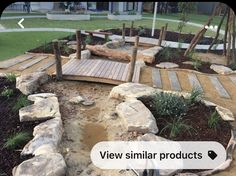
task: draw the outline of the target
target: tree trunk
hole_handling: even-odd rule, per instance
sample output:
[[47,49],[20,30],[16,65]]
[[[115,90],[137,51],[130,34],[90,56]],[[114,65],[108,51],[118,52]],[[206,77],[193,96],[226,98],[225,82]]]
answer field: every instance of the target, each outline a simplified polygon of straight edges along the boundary
[[230,8],[227,13],[229,13],[227,15],[227,19],[225,27],[224,41],[224,45],[222,46],[224,46],[223,51],[223,55],[226,56],[227,45],[226,47],[227,41],[228,30],[228,26],[230,15]]
[[228,25],[228,42],[226,54],[227,60],[227,65],[229,65],[231,63],[232,59],[232,54],[231,50],[232,42],[232,36],[233,30],[232,32],[233,25],[232,27],[233,21],[233,13],[231,9],[230,11],[230,15]]
[[235,19],[236,21],[235,16],[235,14],[232,9],[233,18],[232,19],[233,22],[232,27],[232,35],[233,33],[232,38],[233,36],[232,45],[232,53],[233,63],[236,64],[236,54],[235,41],[235,36],[236,38],[235,34],[236,36],[235,31]]
[[208,20],[203,27],[198,33],[196,33],[189,46],[187,50],[185,51],[184,56],[186,56],[191,52],[192,52],[195,47],[199,41],[204,35],[207,30],[205,27],[205,26],[209,26],[215,15],[217,7],[219,3],[216,5],[215,5],[212,15],[210,16]]
[[224,12],[224,15],[222,17],[217,29],[216,35],[214,39],[209,47],[207,52],[210,52],[211,49],[216,42],[218,38],[220,30],[224,20],[227,13],[228,9]]

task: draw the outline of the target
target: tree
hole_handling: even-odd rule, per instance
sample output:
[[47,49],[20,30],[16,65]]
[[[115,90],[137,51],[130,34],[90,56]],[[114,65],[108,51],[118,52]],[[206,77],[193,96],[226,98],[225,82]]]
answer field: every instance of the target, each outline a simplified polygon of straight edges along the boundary
[[186,56],[193,51],[197,44],[202,38],[207,30],[206,26],[209,26],[211,24],[211,20],[212,21],[214,16],[215,16],[217,8],[219,4],[218,2],[215,6],[211,16],[209,17],[207,22],[205,24],[202,29],[198,30],[200,31],[196,33],[189,46],[186,50],[184,54],[184,56]]

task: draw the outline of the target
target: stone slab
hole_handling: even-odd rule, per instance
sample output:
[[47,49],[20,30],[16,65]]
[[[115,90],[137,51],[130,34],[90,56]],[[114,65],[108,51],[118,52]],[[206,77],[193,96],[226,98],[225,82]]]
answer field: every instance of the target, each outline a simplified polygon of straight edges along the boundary
[[32,58],[34,56],[30,55],[25,54],[25,55],[18,56],[12,59],[7,60],[2,62],[0,62],[0,68],[2,69],[6,69],[12,66],[16,65]]
[[40,57],[32,58],[34,59],[30,62],[28,62],[28,63],[23,65],[18,68],[19,72],[20,71],[24,70],[38,63],[44,59],[45,59],[49,56],[38,56]]
[[190,84],[193,89],[196,88],[201,90],[202,92],[203,90],[203,89],[196,75],[191,73],[188,73],[188,77]]
[[176,72],[172,71],[168,71],[168,75],[171,87],[171,89],[177,91],[181,91],[181,87],[177,76]]
[[211,81],[211,82],[217,91],[220,96],[221,97],[226,98],[230,98],[230,96],[223,86],[220,82],[216,76],[208,76],[208,77]]
[[159,69],[153,68],[152,69],[152,73],[153,87],[162,88],[162,84],[161,77]]

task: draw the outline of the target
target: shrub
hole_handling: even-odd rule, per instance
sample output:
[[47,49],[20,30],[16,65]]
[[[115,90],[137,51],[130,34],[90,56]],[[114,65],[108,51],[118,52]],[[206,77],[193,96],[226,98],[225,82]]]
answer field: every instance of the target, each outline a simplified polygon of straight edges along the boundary
[[114,15],[119,15],[121,14],[117,11],[112,14]]
[[167,122],[167,125],[162,129],[160,133],[165,132],[163,131],[169,130],[170,132],[169,137],[172,138],[176,138],[181,132],[185,132],[185,131],[189,132],[190,136],[191,134],[191,130],[195,130],[194,129],[191,125],[186,124],[187,120],[183,120],[182,118],[173,118],[171,122]]
[[208,119],[208,126],[209,128],[213,128],[216,129],[218,127],[219,123],[221,120],[220,116],[219,115],[215,110],[210,116]]
[[136,15],[136,12],[135,11],[132,11],[128,12],[128,15]]
[[203,92],[202,89],[201,89],[198,87],[194,87],[191,91],[190,97],[188,99],[190,104],[198,102],[203,96]]
[[12,73],[7,73],[6,75],[6,79],[11,82],[15,82],[16,80],[16,74]]
[[31,139],[31,135],[27,132],[21,132],[19,133],[18,133],[8,138],[6,142],[5,142],[3,147],[8,149],[12,149],[12,150],[17,148],[18,147],[19,147]]
[[13,96],[14,92],[13,93],[13,89],[9,89],[5,88],[4,89],[1,93],[1,97],[2,96],[9,98],[12,96]]
[[90,44],[92,41],[92,36],[88,35],[87,35],[85,39],[85,43],[88,44]]
[[233,63],[228,66],[233,70],[236,70],[236,63]]
[[145,34],[145,28],[142,26],[138,26],[138,34],[139,36]]
[[160,52],[159,57],[162,57],[164,60],[169,61],[173,60],[175,56],[176,57],[179,57],[181,50],[176,49],[178,50],[171,50],[173,49],[168,46],[167,47],[164,47]]
[[20,108],[30,105],[30,101],[26,98],[28,97],[24,95],[20,95],[17,99],[16,103],[13,107],[13,111],[18,111]]
[[202,65],[202,61],[198,59],[194,59],[196,60],[193,60],[193,65],[194,69],[199,70]]
[[160,92],[162,93],[156,93],[154,96],[154,103],[157,114],[164,116],[180,117],[186,113],[188,109],[187,104],[184,98],[171,93],[166,93]]

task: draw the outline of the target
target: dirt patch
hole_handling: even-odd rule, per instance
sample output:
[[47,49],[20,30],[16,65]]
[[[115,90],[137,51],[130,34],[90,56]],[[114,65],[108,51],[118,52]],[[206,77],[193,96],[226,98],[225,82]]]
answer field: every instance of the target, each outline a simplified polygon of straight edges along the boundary
[[[61,40],[66,40],[68,41],[65,43],[62,43],[60,47],[61,55],[66,56],[70,56],[68,55],[72,54],[76,52],[76,50],[69,48],[67,44],[65,44],[70,41],[76,41],[76,35],[72,35],[62,38],[58,39]],[[48,43],[45,43],[45,44],[33,49],[32,49],[27,52],[37,53],[41,53],[54,54],[53,48],[52,46],[52,42]],[[105,43],[106,43],[106,41],[105,39],[94,36],[93,36],[89,44],[92,45],[97,45],[97,44],[101,45]],[[84,45],[87,37],[87,35],[82,34],[82,46]]]
[[30,158],[32,156],[24,157],[20,157],[20,154],[21,150],[27,142],[23,144],[18,146],[16,150],[8,149],[3,147],[5,142],[6,142],[9,137],[20,132],[27,132],[32,135],[33,129],[34,127],[40,123],[39,121],[31,122],[20,122],[19,119],[19,115],[18,111],[14,111],[13,108],[19,96],[22,95],[20,91],[19,90],[15,88],[15,82],[11,82],[7,80],[4,78],[0,78],[0,94],[5,88],[14,90],[13,91],[13,95],[11,97],[7,98],[3,96],[0,96],[0,115],[1,113],[0,120],[1,120],[0,127],[1,131],[0,136],[0,157],[1,155],[0,162],[0,175],[11,175],[13,167],[14,167],[22,162],[26,159]]
[[[190,43],[194,36],[194,34],[180,34],[177,32],[167,31],[166,36],[166,40],[169,41],[173,41],[178,42],[180,37],[181,41],[182,40],[181,42],[188,43]],[[145,37],[158,39],[160,34],[160,29],[155,29],[154,34],[154,36],[151,35],[151,29],[147,28],[134,28],[132,37],[138,35],[142,37]],[[199,41],[199,45],[200,44],[210,45],[213,40],[213,38],[211,37],[205,37]],[[122,35],[122,29],[116,28],[118,29],[114,29],[104,30],[102,31],[109,32],[110,32],[117,35]],[[130,36],[130,28],[125,28],[125,34],[126,36]],[[218,40],[217,42],[218,44],[223,43],[223,40]]]
[[[105,127],[99,124],[93,123],[87,123],[89,124],[85,124],[85,126],[83,128],[83,138],[82,136],[83,142],[86,146],[86,148],[90,151],[96,143],[103,141],[106,141],[107,139],[107,133]],[[95,134],[97,135],[94,135]]]

